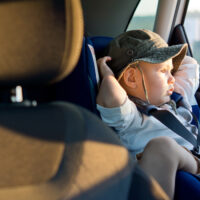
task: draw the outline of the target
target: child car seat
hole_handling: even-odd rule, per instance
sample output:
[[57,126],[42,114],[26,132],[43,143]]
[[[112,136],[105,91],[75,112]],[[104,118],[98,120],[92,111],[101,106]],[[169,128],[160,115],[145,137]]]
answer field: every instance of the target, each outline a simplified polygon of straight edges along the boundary
[[79,61],[74,71],[66,78],[57,84],[57,100],[67,101],[72,102],[85,108],[98,115],[98,112],[96,108],[96,96],[98,91],[99,83],[99,75],[96,63],[96,59],[103,56],[103,50],[108,44],[112,39],[111,37],[84,37],[83,42],[81,54]]

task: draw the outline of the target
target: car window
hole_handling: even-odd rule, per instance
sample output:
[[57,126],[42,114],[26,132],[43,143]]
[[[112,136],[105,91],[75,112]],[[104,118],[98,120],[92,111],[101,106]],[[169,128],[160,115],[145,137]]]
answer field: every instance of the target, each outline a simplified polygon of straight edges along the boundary
[[188,39],[192,50],[193,56],[198,62],[199,64],[200,62],[200,50],[199,52],[200,46],[200,6],[198,5],[196,0],[190,0],[189,3],[188,8],[185,19],[184,24],[185,30],[187,34]]
[[158,2],[158,0],[150,0],[152,1],[146,0],[141,0],[128,26],[127,30],[138,29],[148,29],[153,31],[155,19]]

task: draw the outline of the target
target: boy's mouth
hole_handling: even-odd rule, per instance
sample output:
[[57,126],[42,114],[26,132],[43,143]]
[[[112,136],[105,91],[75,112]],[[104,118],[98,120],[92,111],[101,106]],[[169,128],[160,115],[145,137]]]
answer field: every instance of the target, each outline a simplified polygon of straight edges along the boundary
[[174,87],[172,86],[173,87],[169,87],[171,88],[167,91],[168,95],[172,95],[173,91],[174,91]]

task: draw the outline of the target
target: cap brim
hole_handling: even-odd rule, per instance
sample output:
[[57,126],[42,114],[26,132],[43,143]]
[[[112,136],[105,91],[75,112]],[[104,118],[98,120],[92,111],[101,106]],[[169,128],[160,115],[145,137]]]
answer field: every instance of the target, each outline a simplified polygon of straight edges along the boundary
[[170,57],[173,61],[173,73],[175,73],[178,69],[182,61],[186,54],[187,50],[187,44],[181,44],[179,45],[175,45],[162,48],[155,48],[155,49],[148,52],[143,56],[145,57],[138,58],[134,60],[128,65],[122,71],[118,73],[117,77],[118,81],[121,77],[123,73],[127,68],[129,65],[139,61],[142,61],[155,64],[162,63],[170,59]]
[[155,48],[155,49],[148,52],[143,56],[145,57],[139,58],[133,61],[142,61],[152,63],[161,63],[166,61],[171,58],[174,58],[180,54],[182,54],[183,53],[185,57],[185,55],[187,48],[187,44],[176,45],[162,48]]

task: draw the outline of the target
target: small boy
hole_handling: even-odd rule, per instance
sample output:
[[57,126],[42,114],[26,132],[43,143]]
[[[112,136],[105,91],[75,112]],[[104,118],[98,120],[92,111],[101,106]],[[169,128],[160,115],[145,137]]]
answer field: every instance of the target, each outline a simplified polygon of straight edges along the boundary
[[[134,101],[141,101],[144,103],[156,105],[161,109],[167,109],[172,113],[193,133],[197,133],[197,128],[189,123],[192,121],[192,116],[189,110],[184,107],[180,107],[176,108],[171,102],[170,97],[174,90],[183,96],[188,108],[191,109],[191,102],[194,103],[194,95],[199,84],[199,71],[197,62],[192,58],[186,56],[187,44],[179,45],[169,46],[159,35],[148,30],[133,30],[122,34],[114,39],[109,45],[107,49],[107,56],[100,59],[97,62],[102,80],[99,92],[97,98],[97,108],[101,115],[103,121],[116,130],[122,142],[134,156],[138,156],[140,166],[149,174],[155,177],[160,184],[164,189],[171,199],[174,195],[175,179],[176,172],[179,168],[192,173],[199,173],[199,161],[188,151],[181,147],[182,146],[190,150],[192,149],[192,145],[181,137],[168,128],[152,116],[147,116],[138,111]],[[167,174],[167,176],[163,175],[163,172]]]

